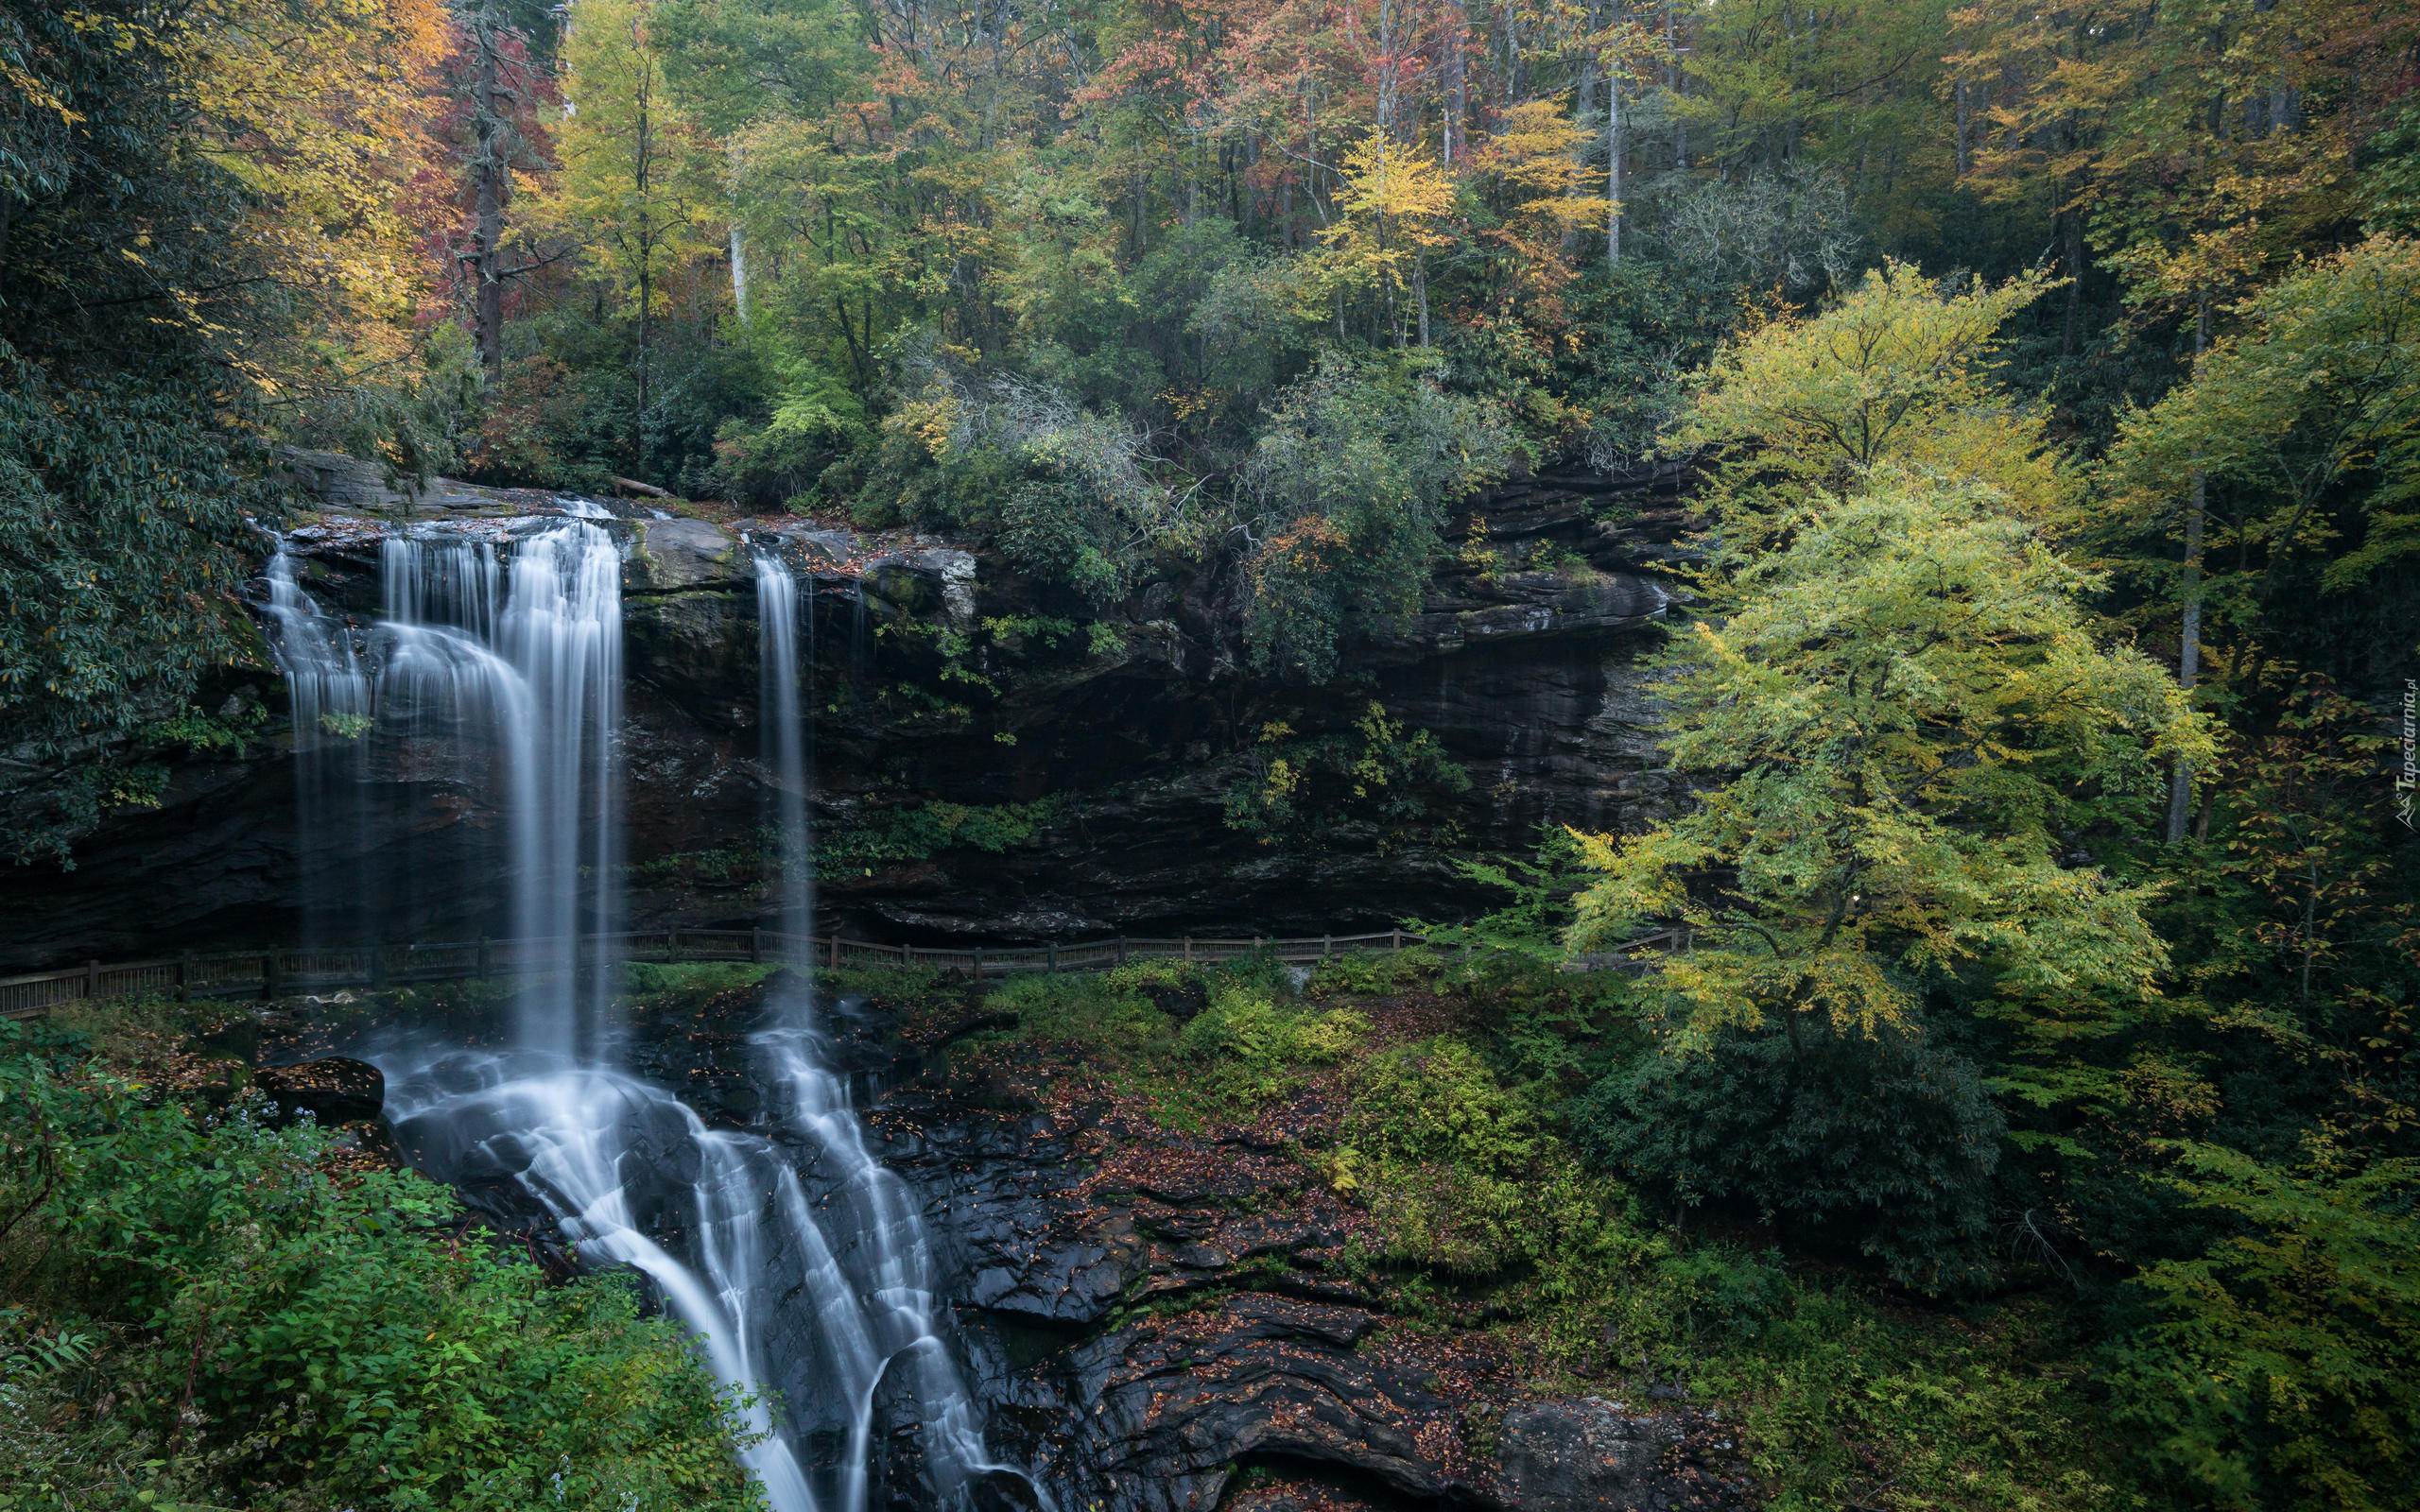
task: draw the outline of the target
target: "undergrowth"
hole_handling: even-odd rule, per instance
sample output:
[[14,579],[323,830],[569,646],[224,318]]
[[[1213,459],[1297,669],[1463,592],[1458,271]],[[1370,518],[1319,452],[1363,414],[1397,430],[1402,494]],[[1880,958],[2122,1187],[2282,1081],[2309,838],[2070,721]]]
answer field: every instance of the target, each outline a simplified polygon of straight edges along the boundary
[[1172,1128],[1193,1132],[1250,1116],[1318,1081],[1334,1104],[1330,1128],[1294,1145],[1308,1179],[1368,1210],[1381,1248],[1350,1250],[1341,1263],[1366,1269],[1406,1329],[1482,1328],[1496,1334],[1539,1392],[1582,1391],[1648,1407],[1677,1397],[1718,1410],[1779,1511],[2010,1508],[2087,1512],[2154,1505],[2097,1426],[2081,1308],[2069,1297],[2024,1294],[1952,1307],[1898,1292],[1878,1270],[1709,1232],[1685,1237],[1654,1199],[1584,1159],[1566,1122],[1575,1092],[1647,1051],[1625,1020],[1622,978],[1578,979],[1494,955],[1472,961],[1414,952],[1324,962],[1299,989],[1267,962],[1231,971],[1159,961],[1097,975],[1020,978],[987,995],[985,1008],[1015,1022],[951,1047],[970,1058],[1012,1041],[1067,1057]]
[[135,1080],[128,1052],[157,1057],[179,1010],[155,1001],[86,1013],[93,1033],[0,1024],[0,1512],[334,1512],[339,1508],[462,1512],[753,1511],[762,1503],[730,1452],[739,1404],[718,1389],[668,1320],[640,1318],[636,1296],[616,1277],[549,1286],[537,1267],[465,1230],[453,1194],[413,1174],[362,1170],[341,1159],[337,1136],[309,1124],[274,1127],[260,1098],[240,1094],[219,1111],[168,1081]]

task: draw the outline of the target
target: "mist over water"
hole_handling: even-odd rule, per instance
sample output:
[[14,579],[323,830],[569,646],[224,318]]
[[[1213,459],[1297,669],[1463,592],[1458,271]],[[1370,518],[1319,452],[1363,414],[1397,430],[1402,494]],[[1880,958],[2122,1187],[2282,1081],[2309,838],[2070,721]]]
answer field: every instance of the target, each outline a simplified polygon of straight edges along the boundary
[[[619,1069],[607,1011],[614,980],[621,666],[619,549],[608,532],[584,520],[547,524],[499,553],[489,543],[441,537],[389,540],[382,548],[382,616],[360,652],[351,631],[310,601],[283,552],[269,568],[269,609],[299,718],[334,714],[357,734],[339,754],[358,764],[368,738],[442,741],[468,778],[491,784],[507,822],[514,946],[526,965],[508,1051],[415,1041],[372,1053],[388,1077],[388,1115],[418,1165],[442,1180],[512,1184],[546,1211],[584,1261],[626,1264],[643,1273],[696,1337],[701,1357],[723,1383],[748,1395],[746,1460],[777,1512],[864,1512],[872,1490],[877,1400],[913,1409],[927,1484],[942,1506],[961,1505],[978,1476],[1019,1472],[992,1461],[948,1342],[931,1250],[910,1189],[876,1160],[828,1054],[807,977],[813,908],[808,741],[803,712],[800,585],[776,557],[757,558],[761,749],[781,874],[776,938],[788,965],[751,1046],[769,1096],[752,1128],[713,1128],[675,1096]],[[299,742],[298,761],[325,763],[327,742]],[[324,812],[305,821],[306,846],[329,824]]]

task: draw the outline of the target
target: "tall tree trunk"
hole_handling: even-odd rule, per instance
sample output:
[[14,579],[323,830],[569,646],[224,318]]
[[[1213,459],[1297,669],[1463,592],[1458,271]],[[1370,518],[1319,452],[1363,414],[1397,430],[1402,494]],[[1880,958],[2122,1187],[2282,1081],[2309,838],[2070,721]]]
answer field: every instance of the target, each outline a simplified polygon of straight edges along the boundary
[[749,319],[748,280],[749,272],[744,233],[737,211],[738,181],[744,166],[744,151],[735,139],[730,148],[732,158],[734,212],[729,232],[732,286],[737,320],[744,326]]
[[[1599,78],[1597,60],[1592,56],[1583,60],[1577,84],[1576,125],[1593,136],[1593,118],[1596,108]],[[1562,247],[1567,255],[1577,247],[1577,230],[1567,222]],[[1575,148],[1576,167],[1584,165],[1588,137],[1583,135]],[[1582,174],[1575,173],[1567,194],[1578,198],[1583,193]],[[1593,5],[1589,9],[1587,25],[1592,32],[1597,28],[1598,8]]]
[[1665,0],[1664,12],[1666,55],[1666,91],[1670,95],[1675,129],[1674,150],[1674,167],[1685,172],[1688,165],[1686,121],[1679,111],[1677,103],[1682,96],[1682,75],[1679,61],[1673,0]]
[[[2197,684],[2199,665],[2202,611],[2200,584],[2206,502],[2206,473],[2199,467],[2192,471],[2185,533],[2179,685],[2189,696]],[[2185,837],[2191,807],[2192,770],[2181,757],[2173,768],[2166,835],[2169,845],[2179,845]],[[2198,292],[2194,347],[2197,363],[2206,348],[2210,323],[2207,289]]]
[[1971,129],[1971,104],[1967,81],[1961,77],[1954,85],[1957,173],[1962,180],[1970,173],[1972,165]]
[[1443,61],[1446,98],[1443,138],[1443,159],[1449,165],[1467,150],[1465,141],[1468,101],[1465,58],[1465,37],[1468,24],[1462,0],[1448,0],[1445,56]]
[[1417,313],[1419,344],[1424,350],[1431,347],[1429,307],[1426,290],[1425,251],[1415,260],[1414,284],[1417,300]]
[[1621,111],[1621,77],[1618,67],[1608,67],[1608,197],[1610,205],[1608,223],[1608,266],[1617,266],[1619,261],[1622,215],[1621,199],[1624,147],[1623,120]]
[[[645,465],[645,419],[648,405],[649,359],[651,341],[651,279],[648,259],[643,255],[638,277],[640,306],[637,338],[636,388],[633,444],[633,476],[643,476]],[[646,232],[642,223],[642,244]]]
[[485,6],[473,23],[473,38],[478,62],[474,101],[476,153],[475,163],[475,200],[473,265],[475,281],[475,341],[483,371],[492,388],[501,383],[503,271],[501,266],[505,159],[504,124],[497,112],[500,64],[494,6]]
[[2068,281],[2063,324],[2062,358],[2069,358],[2075,355],[2080,344],[2083,288],[2085,271],[2085,249],[2083,210],[2072,203],[2064,213]]

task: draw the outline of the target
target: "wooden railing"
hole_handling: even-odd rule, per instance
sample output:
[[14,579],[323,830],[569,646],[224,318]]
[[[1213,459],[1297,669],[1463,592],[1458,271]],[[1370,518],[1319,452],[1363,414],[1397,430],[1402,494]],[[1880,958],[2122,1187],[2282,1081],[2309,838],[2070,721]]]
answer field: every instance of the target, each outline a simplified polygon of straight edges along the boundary
[[[679,929],[583,937],[578,941],[501,939],[335,948],[270,947],[252,951],[200,953],[111,964],[95,961],[69,969],[0,978],[0,1017],[24,1018],[70,1002],[153,993],[185,999],[231,996],[274,998],[339,989],[562,971],[568,957],[585,965],[603,948],[615,962],[737,962],[806,964],[834,970],[886,966],[954,971],[978,978],[1025,972],[1102,971],[1140,960],[1232,961],[1265,955],[1288,964],[1307,964],[1341,954],[1397,952],[1426,943],[1425,936],[1399,929],[1372,934],[1287,937],[1120,937],[1079,943],[1008,948],[893,944],[771,931]],[[1574,964],[1582,971],[1625,963],[1630,950],[1681,948],[1682,932],[1668,930]]]

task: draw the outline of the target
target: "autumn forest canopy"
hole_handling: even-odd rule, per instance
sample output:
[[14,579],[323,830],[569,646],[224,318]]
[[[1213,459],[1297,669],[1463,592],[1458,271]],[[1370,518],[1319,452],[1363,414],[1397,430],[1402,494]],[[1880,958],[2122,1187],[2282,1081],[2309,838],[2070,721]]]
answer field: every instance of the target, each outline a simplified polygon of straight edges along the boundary
[[[2124,9],[1955,0],[0,0],[0,843],[16,866],[67,867],[102,820],[153,801],[178,756],[247,738],[197,700],[259,643],[240,602],[269,526],[297,506],[283,449],[341,451],[410,480],[669,496],[965,542],[1079,625],[1178,582],[1225,615],[1238,677],[1349,694],[1358,629],[1415,610],[1441,562],[1494,576],[1484,490],[1547,471],[1678,476],[1694,521],[1661,643],[1663,761],[1693,788],[1684,811],[1629,835],[1550,830],[1536,851],[1464,863],[1505,904],[1453,936],[1508,971],[1506,1038],[1452,1074],[1492,1090],[1437,1120],[1517,1143],[1402,1160],[1461,1173],[1443,1204],[1570,1298],[1613,1296],[1649,1263],[1531,1197],[1616,1179],[1668,1282],[1759,1340],[1754,1268],[1671,1258],[1701,1211],[1801,1236],[1910,1309],[2025,1297],[2024,1412],[2065,1401],[2045,1474],[1977,1482],[1828,1418],[1760,1440],[1783,1505],[2302,1508],[2381,1512],[2420,1503],[2420,1067],[2411,1059],[2420,962],[2410,679],[2420,673],[2420,11],[2396,0],[2158,0]],[[481,1265],[385,1249],[435,1316],[475,1284],[552,1339],[626,1323],[619,1302],[553,1300]],[[1674,928],[1691,947],[1582,990],[1558,963]],[[1278,762],[1229,821],[1275,836],[1308,792]],[[1429,778],[1452,766],[1373,703],[1363,734]],[[671,1335],[646,1332],[596,1357],[683,1383]],[[1915,1367],[1841,1389],[1894,1402],[1950,1388]],[[680,1463],[713,1461],[722,1418],[700,1407]]]

